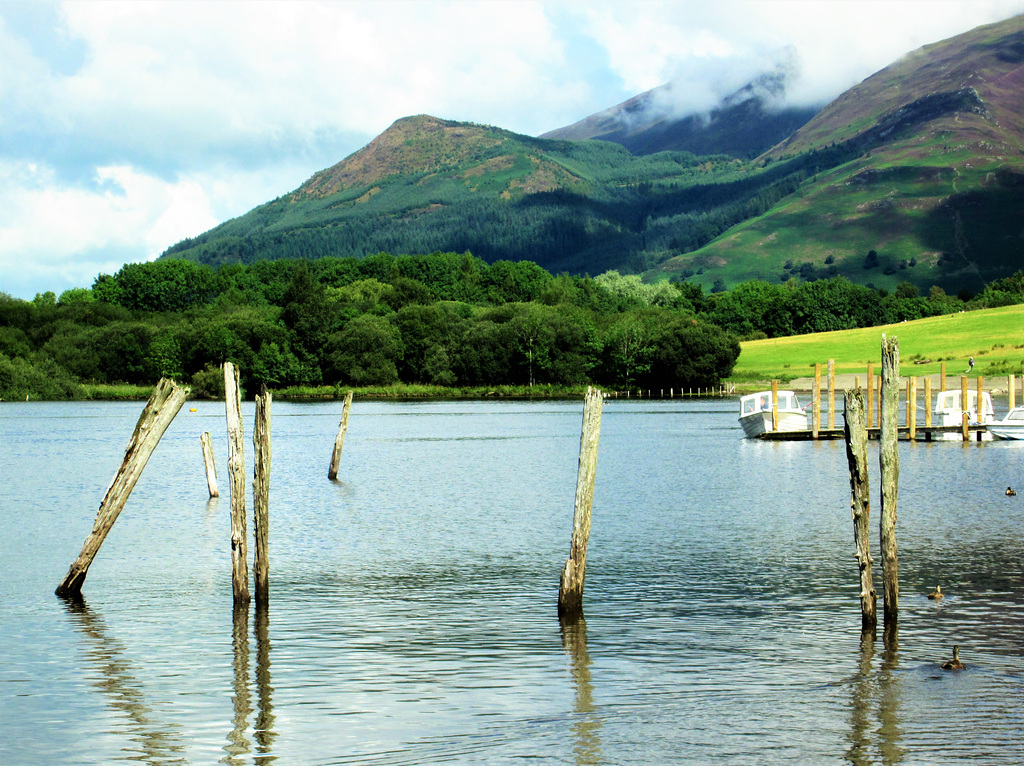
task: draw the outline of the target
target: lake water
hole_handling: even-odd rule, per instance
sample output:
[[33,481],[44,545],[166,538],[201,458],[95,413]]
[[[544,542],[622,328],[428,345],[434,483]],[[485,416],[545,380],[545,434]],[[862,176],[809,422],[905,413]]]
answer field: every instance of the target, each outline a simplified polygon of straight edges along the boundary
[[[585,622],[563,630],[556,617],[558,577],[569,549],[582,407],[581,402],[354,403],[338,483],[325,478],[342,403],[274,403],[271,496],[271,600],[268,610],[232,609],[224,410],[218,402],[187,404],[164,438],[84,582],[84,604],[69,604],[52,595],[86,538],[142,407],[142,403],[4,403],[0,407],[0,761],[4,764],[216,763],[347,764],[517,763],[588,764],[960,763],[1024,763],[1024,447],[1012,442],[901,444],[899,523],[901,609],[898,647],[861,641],[846,455],[842,442],[764,443],[742,439],[733,400],[618,401],[605,403],[585,594]],[[223,497],[209,501],[198,440],[211,431]],[[957,643],[968,671],[948,674],[937,667]],[[253,407],[245,404],[247,474],[251,477]],[[877,447],[872,443],[872,528],[877,530]],[[948,595],[939,603],[925,597],[939,583]],[[1005,497],[1005,486],[1021,484],[1021,497]]]

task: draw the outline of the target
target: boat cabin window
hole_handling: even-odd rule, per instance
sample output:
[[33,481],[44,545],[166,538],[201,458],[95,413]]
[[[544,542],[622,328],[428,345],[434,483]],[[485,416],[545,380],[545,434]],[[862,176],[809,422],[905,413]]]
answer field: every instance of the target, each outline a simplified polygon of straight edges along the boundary
[[1024,408],[1016,408],[1007,415],[1006,419],[1009,421],[1019,421],[1024,422]]

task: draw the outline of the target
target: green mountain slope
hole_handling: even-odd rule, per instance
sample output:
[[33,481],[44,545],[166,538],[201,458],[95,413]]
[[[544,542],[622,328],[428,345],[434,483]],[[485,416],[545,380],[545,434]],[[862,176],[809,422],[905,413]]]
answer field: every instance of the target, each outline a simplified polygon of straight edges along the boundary
[[295,191],[169,249],[165,254],[211,264],[283,257],[363,256],[383,251],[394,253],[469,252],[485,260],[533,260],[550,271],[597,274],[613,268],[639,272],[683,251],[701,246],[734,224],[767,209],[814,170],[802,156],[761,169],[726,156],[698,158],[688,152],[665,152],[637,158],[616,144],[597,141],[574,142],[533,138],[490,127],[419,116],[401,119],[362,150],[314,176]]
[[740,225],[703,248],[665,262],[657,273],[675,275],[701,271],[695,278],[708,285],[719,279],[727,285],[753,278],[777,279],[842,274],[853,280],[890,289],[903,280],[925,287],[936,283],[949,290],[976,289],[985,282],[1009,275],[1024,265],[1024,23],[1022,15],[917,50],[841,95],[794,135],[768,152],[762,160],[772,162],[843,147],[857,156],[805,182],[798,191],[765,214]]

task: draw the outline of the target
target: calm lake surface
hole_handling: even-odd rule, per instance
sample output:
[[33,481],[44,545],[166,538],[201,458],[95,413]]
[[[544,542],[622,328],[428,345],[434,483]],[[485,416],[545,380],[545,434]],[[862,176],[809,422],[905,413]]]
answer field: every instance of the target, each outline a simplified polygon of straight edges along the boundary
[[[581,402],[354,403],[338,483],[325,478],[342,403],[274,403],[271,493],[271,601],[268,610],[232,608],[224,407],[218,402],[188,403],[165,436],[90,571],[79,605],[52,595],[89,532],[143,403],[0,403],[0,763],[11,764],[210,763],[353,764],[511,763],[624,764],[695,763],[1020,764],[1024,751],[1024,442],[901,444],[899,523],[901,614],[898,648],[861,642],[846,455],[842,442],[764,443],[742,439],[734,399],[654,402],[618,399],[605,403],[585,592],[585,622],[562,631],[556,616],[558,578],[569,548],[582,408]],[[223,497],[208,499],[199,438],[212,433]],[[950,674],[937,668],[956,643],[969,670]],[[252,402],[243,406],[248,483],[252,472]],[[872,524],[877,530],[877,446],[872,442]],[[925,597],[939,583],[948,595],[939,603]]]

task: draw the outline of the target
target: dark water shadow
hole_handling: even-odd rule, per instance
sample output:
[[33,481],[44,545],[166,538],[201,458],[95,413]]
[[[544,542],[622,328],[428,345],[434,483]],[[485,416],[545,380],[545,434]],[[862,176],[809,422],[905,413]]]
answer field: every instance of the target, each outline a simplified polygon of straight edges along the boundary
[[578,766],[593,766],[602,762],[601,741],[600,737],[601,721],[595,713],[595,706],[593,700],[593,686],[590,669],[592,663],[587,648],[587,628],[585,619],[581,616],[575,619],[560,619],[560,629],[563,647],[570,655],[571,671],[575,688],[573,735],[575,762]]
[[[273,745],[277,736],[272,702],[273,692],[270,673],[269,604],[256,605],[253,630],[256,647],[255,690],[255,711],[250,677],[249,604],[234,605],[232,618],[233,680],[233,726],[223,750],[227,753],[219,762],[225,764],[241,764],[247,762],[247,756],[253,754],[253,762],[259,764],[271,763],[278,758],[273,753]],[[255,712],[251,732],[249,721]]]
[[101,615],[88,607],[84,599],[65,599],[65,605],[73,624],[87,639],[84,654],[86,660],[97,672],[94,684],[107,700],[109,708],[125,720],[138,753],[126,758],[149,764],[187,764],[189,760],[183,755],[185,747],[181,733],[174,727],[158,719],[152,707],[148,704],[139,678],[141,674],[127,657],[125,647],[112,636]]

